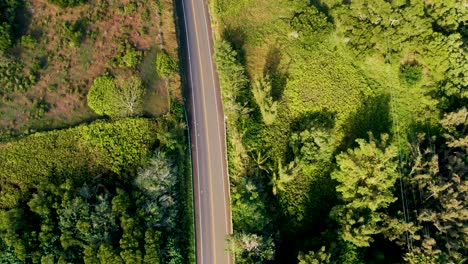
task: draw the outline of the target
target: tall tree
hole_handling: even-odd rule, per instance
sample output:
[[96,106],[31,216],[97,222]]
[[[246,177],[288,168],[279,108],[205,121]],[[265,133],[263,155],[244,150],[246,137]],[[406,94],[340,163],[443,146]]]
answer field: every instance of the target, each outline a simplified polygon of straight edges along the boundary
[[441,122],[444,133],[445,142],[441,145],[435,144],[435,140],[423,134],[419,135],[416,141],[412,143],[410,160],[409,173],[406,178],[410,193],[413,198],[410,204],[412,209],[410,217],[419,228],[417,232],[409,232],[409,242],[405,234],[401,234],[398,239],[406,243],[411,242],[409,249],[405,257],[409,263],[458,263],[466,258],[467,253],[466,246],[468,242],[468,232],[466,225],[468,218],[467,198],[468,194],[468,183],[467,179],[468,171],[466,162],[468,155],[468,112],[465,107],[455,112],[447,114]]
[[332,210],[331,215],[341,226],[340,232],[344,240],[352,243],[359,247],[368,247],[373,240],[372,235],[382,232],[380,225],[382,221],[383,213],[382,209],[386,208],[397,199],[393,195],[393,188],[398,177],[396,157],[397,157],[397,151],[395,147],[387,145],[388,135],[382,135],[382,142],[377,143],[370,133],[370,142],[361,139],[357,139],[358,147],[345,153],[341,153],[336,158],[338,168],[330,176],[338,182],[336,189],[339,194],[343,204],[335,206]]

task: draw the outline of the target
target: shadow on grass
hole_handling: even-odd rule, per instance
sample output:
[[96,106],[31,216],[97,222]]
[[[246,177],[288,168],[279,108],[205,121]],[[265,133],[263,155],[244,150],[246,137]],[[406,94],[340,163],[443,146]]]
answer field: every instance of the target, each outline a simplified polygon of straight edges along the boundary
[[275,101],[280,100],[282,97],[284,90],[286,86],[288,77],[287,72],[282,71],[279,67],[282,59],[282,55],[281,51],[279,47],[274,46],[269,49],[266,59],[265,64],[263,71],[263,75],[271,77],[272,89],[272,96]]
[[[330,9],[327,4],[323,3],[323,1],[321,0],[310,0],[310,4],[314,6],[321,12],[325,14],[329,23],[334,24],[334,20],[332,16],[330,14]],[[349,2],[350,1],[345,1],[345,3]]]
[[344,151],[349,148],[352,148],[356,146],[355,140],[359,138],[369,140],[369,131],[373,134],[375,139],[379,141],[381,138],[381,134],[385,133],[389,134],[392,126],[392,120],[390,114],[390,99],[389,95],[384,94],[369,98],[363,102],[359,109],[349,117],[344,126],[345,136],[341,144],[336,151]]
[[244,47],[245,41],[245,32],[240,28],[233,28],[229,27],[224,30],[222,34],[222,39],[226,40],[229,44],[230,43],[234,51],[236,51],[237,55],[237,59],[245,68],[246,64],[246,55]]
[[335,126],[335,113],[328,111],[317,111],[315,112],[308,112],[303,114],[294,120],[291,124],[291,131],[297,132],[305,130],[310,128],[313,126],[319,126],[330,129]]

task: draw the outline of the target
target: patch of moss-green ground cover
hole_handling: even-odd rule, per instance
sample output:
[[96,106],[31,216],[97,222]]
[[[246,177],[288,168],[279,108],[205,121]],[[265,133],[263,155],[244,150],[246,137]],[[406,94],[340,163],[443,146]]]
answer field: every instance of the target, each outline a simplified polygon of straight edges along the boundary
[[103,175],[107,173],[122,175],[135,169],[143,164],[156,141],[157,123],[150,119],[127,119],[110,122],[98,121],[91,124],[63,130],[37,133],[19,140],[1,145],[0,158],[0,208],[13,208],[28,193],[29,189],[44,181],[59,184],[69,179],[77,183],[84,182],[92,175]]
[[[284,191],[275,195],[270,193],[274,176],[278,169],[278,163],[285,167],[298,158],[291,150],[291,136],[306,129],[308,122],[316,122],[318,117],[327,115],[333,124],[328,142],[329,152],[338,153],[354,146],[356,138],[367,138],[370,130],[377,139],[383,133],[390,133],[395,141],[397,134],[402,138],[412,136],[411,128],[416,123],[423,124],[436,121],[437,115],[436,101],[430,97],[433,85],[423,72],[421,79],[410,83],[401,80],[400,67],[408,58],[394,58],[388,61],[376,56],[357,58],[347,45],[344,37],[335,32],[319,35],[314,39],[307,39],[307,43],[291,29],[290,22],[297,10],[292,1],[243,1],[238,6],[236,1],[221,0],[214,4],[217,39],[228,41],[237,53],[237,59],[245,68],[250,83],[236,100],[240,106],[246,107],[248,114],[232,111],[230,105],[233,98],[224,98],[228,125],[228,152],[233,198],[242,187],[243,181],[255,182],[257,187],[267,193],[268,217],[275,218],[275,226],[282,234],[277,254],[277,263],[292,261],[291,247],[298,249],[313,237],[317,238],[323,230],[329,210],[336,202],[335,186],[329,175],[333,167],[333,155],[319,163],[302,162],[293,179],[283,184]],[[279,103],[278,113],[273,124],[268,126],[264,124],[252,96],[251,90],[256,80],[266,77],[272,78],[274,99]],[[233,204],[233,212],[239,204],[237,197]],[[237,230],[234,222],[235,232],[249,232],[249,230]],[[263,170],[259,177],[258,169]],[[231,87],[220,87],[225,90]]]

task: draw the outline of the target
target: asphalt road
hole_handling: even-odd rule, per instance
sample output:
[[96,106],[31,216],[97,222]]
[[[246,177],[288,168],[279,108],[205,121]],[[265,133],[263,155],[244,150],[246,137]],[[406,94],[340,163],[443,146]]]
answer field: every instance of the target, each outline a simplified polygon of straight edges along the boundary
[[212,60],[213,44],[211,37],[211,25],[206,4],[203,0],[181,0],[181,6],[184,22],[182,26],[186,29],[181,32],[185,35],[187,82],[189,88],[188,101],[189,119],[191,135],[193,171],[194,182],[195,220],[197,255],[197,264],[208,264],[212,263],[227,264],[233,263],[231,256],[226,251],[227,246],[226,236],[232,232],[229,193],[229,182],[226,163],[225,144],[225,126],[220,93],[218,77]]

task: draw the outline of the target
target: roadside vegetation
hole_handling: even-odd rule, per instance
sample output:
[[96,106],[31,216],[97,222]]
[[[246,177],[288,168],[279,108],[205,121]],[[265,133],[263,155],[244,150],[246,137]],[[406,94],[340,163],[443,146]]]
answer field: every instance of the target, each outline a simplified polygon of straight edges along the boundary
[[194,244],[190,160],[185,115],[181,90],[173,8],[172,1],[48,0],[0,1],[0,263],[191,263],[194,258]]
[[307,1],[303,0],[253,1],[214,0],[209,3],[215,30],[215,59],[219,73],[227,123],[229,167],[234,234],[229,238],[229,250],[235,255],[236,263],[402,263],[462,263],[466,261],[467,219],[466,194],[467,190],[467,80],[468,64],[466,48],[468,11],[460,1],[345,1],[335,0]]
[[[0,5],[0,90],[0,138],[13,137],[56,128],[63,128],[94,120],[99,118],[87,104],[88,91],[97,78],[105,75],[117,80],[130,78],[142,84],[144,94],[141,98],[140,111],[150,116],[159,116],[169,111],[171,98],[181,101],[180,77],[177,73],[177,43],[172,2],[167,0],[155,1],[148,0],[142,1],[127,0],[119,1],[95,0],[41,0],[35,1],[19,0],[17,1],[3,1]],[[167,65],[161,64],[161,57],[165,57]],[[167,67],[162,69],[156,67]]]

